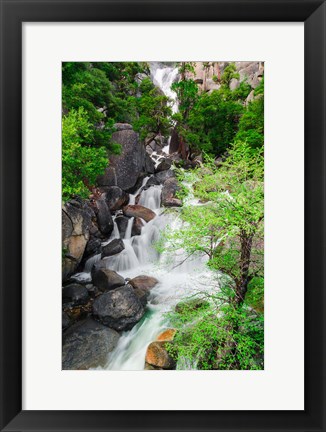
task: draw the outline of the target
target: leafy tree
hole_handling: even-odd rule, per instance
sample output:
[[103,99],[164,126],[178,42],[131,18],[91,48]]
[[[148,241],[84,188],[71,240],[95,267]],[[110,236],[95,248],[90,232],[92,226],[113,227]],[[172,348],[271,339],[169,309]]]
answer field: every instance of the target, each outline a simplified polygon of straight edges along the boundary
[[236,79],[240,79],[240,76],[238,72],[236,72],[236,67],[234,63],[230,63],[224,70],[222,75],[221,78],[221,83],[225,85],[229,86],[231,79],[235,78]]
[[169,98],[161,93],[153,84],[149,78],[145,78],[140,85],[141,96],[135,99],[135,104],[137,113],[137,117],[133,122],[135,130],[140,132],[141,139],[147,138],[151,140],[158,135],[167,135],[171,126],[171,119],[172,111],[169,102]]
[[199,298],[207,300],[210,307],[196,309],[196,314],[200,312],[201,316],[195,316],[193,311],[181,313],[175,310],[169,318],[179,331],[172,346],[178,359],[184,357],[197,360],[201,368],[236,369],[262,369],[263,331],[263,318],[261,314],[263,307],[263,234],[264,202],[263,173],[264,166],[262,149],[254,149],[245,142],[235,142],[228,151],[229,155],[218,169],[211,159],[203,166],[186,175],[186,180],[193,182],[194,194],[203,201],[203,205],[190,209],[186,199],[180,215],[184,224],[179,231],[172,234],[166,233],[169,249],[184,249],[189,260],[192,255],[204,254],[208,256],[208,265],[217,275],[212,287],[219,285],[220,289],[211,293],[198,293]]
[[63,200],[67,200],[74,195],[78,195],[85,198],[89,195],[91,188],[95,183],[97,176],[103,173],[108,163],[107,154],[107,150],[103,147],[96,148],[91,145],[94,139],[94,131],[84,108],[80,107],[77,111],[73,109],[62,119],[62,192]]
[[188,124],[188,129],[186,135],[187,142],[191,143],[192,147],[197,148],[213,155],[224,153],[228,146],[233,140],[238,130],[238,126],[239,120],[244,109],[241,103],[231,100],[226,99],[223,93],[219,91],[214,91],[210,94],[206,93],[200,96],[197,102],[189,115]]

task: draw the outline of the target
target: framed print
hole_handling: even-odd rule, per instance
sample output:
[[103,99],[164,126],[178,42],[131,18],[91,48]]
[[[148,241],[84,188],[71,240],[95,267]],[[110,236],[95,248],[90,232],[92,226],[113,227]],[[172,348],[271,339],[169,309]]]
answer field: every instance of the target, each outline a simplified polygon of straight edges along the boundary
[[2,0],[1,95],[2,142],[1,149],[1,315],[1,430],[307,430],[325,430],[324,282],[325,6],[323,1],[219,2],[67,1],[11,2]]

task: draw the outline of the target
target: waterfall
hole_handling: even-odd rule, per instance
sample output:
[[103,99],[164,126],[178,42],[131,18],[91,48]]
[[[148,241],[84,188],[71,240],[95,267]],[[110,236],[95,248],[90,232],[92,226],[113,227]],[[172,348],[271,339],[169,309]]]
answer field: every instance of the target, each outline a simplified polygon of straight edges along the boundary
[[140,197],[139,204],[145,207],[149,208],[154,211],[159,209],[160,207],[161,195],[162,186],[158,186],[153,186],[142,192]]
[[131,237],[132,228],[134,220],[134,217],[131,217],[128,221],[127,229],[126,230],[125,235],[125,239],[130,239]]
[[[196,293],[216,289],[216,285],[212,286],[212,274],[205,264],[208,259],[198,255],[184,261],[186,254],[181,248],[177,253],[169,251],[168,244],[163,253],[159,253],[154,245],[160,238],[162,230],[168,227],[172,232],[180,229],[182,222],[176,213],[164,213],[160,207],[161,195],[161,186],[152,186],[141,192],[139,203],[155,211],[157,216],[148,223],[144,222],[141,235],[123,239],[125,250],[119,254],[107,259],[108,268],[118,271],[124,278],[132,278],[142,274],[155,277],[160,281],[151,291],[145,314],[141,321],[131,330],[122,333],[117,346],[111,354],[106,369],[115,370],[144,370],[145,356],[148,345],[165,329],[169,326],[165,313],[170,310],[181,300]],[[190,362],[182,360],[177,364],[177,369],[196,369],[196,362]]]
[[[150,62],[150,71],[152,80],[155,85],[159,87],[166,96],[170,98],[171,104],[172,113],[175,114],[178,110],[177,96],[175,92],[171,88],[172,84],[177,81],[179,73],[178,68],[176,67],[167,66],[161,63],[157,62]],[[169,137],[168,144],[161,150],[165,153],[169,154],[170,139]]]

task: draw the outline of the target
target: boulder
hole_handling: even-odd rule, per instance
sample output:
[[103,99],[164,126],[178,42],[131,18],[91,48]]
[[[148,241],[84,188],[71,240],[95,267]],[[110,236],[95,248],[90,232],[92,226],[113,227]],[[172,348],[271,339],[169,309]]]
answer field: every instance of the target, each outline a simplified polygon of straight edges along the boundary
[[161,200],[162,205],[166,207],[173,207],[177,206],[178,207],[182,206],[182,201],[175,196],[177,191],[181,188],[180,187],[176,178],[170,178],[165,181],[162,189]]
[[103,235],[108,236],[112,233],[113,229],[113,220],[107,204],[104,199],[100,199],[95,201],[96,202],[97,214],[97,220],[99,229]]
[[137,296],[140,300],[143,306],[145,306],[147,302],[148,298],[150,294],[150,290],[158,283],[158,280],[152,277],[140,275],[128,281],[128,285],[129,283],[134,289],[134,291]]
[[138,217],[143,219],[147,222],[155,218],[156,214],[151,210],[147,208],[140,205],[128,205],[122,209],[125,216],[132,217]]
[[234,78],[233,77],[230,81],[229,86],[230,90],[232,91],[238,88],[240,84],[240,81],[238,79]]
[[129,200],[129,194],[122,190],[120,187],[116,186],[112,186],[108,187],[104,187],[100,189],[104,191],[105,197],[106,202],[110,211],[115,211],[120,209],[124,206],[128,204]]
[[171,159],[169,159],[165,158],[159,163],[155,170],[156,173],[163,171],[169,170],[171,168],[172,164],[172,163]]
[[87,244],[84,252],[83,259],[84,260],[92,256],[100,253],[102,248],[101,245],[101,239],[96,237],[91,236]]
[[115,289],[116,288],[125,285],[125,281],[123,277],[114,271],[106,268],[99,268],[96,266],[94,266],[91,273],[92,275],[92,279],[93,285],[95,285],[99,290],[103,292]]
[[176,365],[176,362],[167,351],[168,342],[160,341],[155,341],[150,344],[147,349],[146,354],[146,362],[151,365],[157,367],[165,369],[175,369]]
[[156,341],[171,341],[173,340],[176,333],[176,329],[171,328],[162,332],[157,336]]
[[160,185],[160,181],[156,178],[157,177],[151,176],[146,183],[143,189],[146,190],[150,187],[156,185]]
[[129,218],[126,217],[122,215],[118,215],[115,220],[116,224],[117,224],[121,239],[125,237],[125,234],[127,229]]
[[62,312],[62,330],[65,330],[69,327],[70,323],[70,319],[66,312]]
[[148,153],[146,153],[145,158],[145,162],[144,169],[147,175],[148,174],[153,174],[155,170],[155,166],[153,161],[151,157],[150,157]]
[[127,123],[116,123],[112,126],[118,131],[127,130],[132,130],[132,125],[131,125]]
[[170,170],[163,171],[155,174],[155,178],[159,181],[160,184],[163,184],[168,178],[172,178],[173,176],[175,179],[175,174],[173,170],[172,169],[168,169]]
[[95,299],[93,306],[93,315],[102,323],[118,331],[127,330],[131,329],[142,317],[144,314],[144,309],[139,299],[134,292],[134,289],[129,284],[105,293]]
[[130,280],[129,283],[133,288],[143,288],[149,290],[156,286],[159,282],[156,278],[144,275],[140,275]]
[[169,148],[169,154],[177,152],[179,148],[180,142],[179,134],[178,133],[176,127],[172,130],[172,131]]
[[126,191],[134,187],[144,166],[145,158],[145,149],[143,143],[139,140],[139,136],[136,132],[129,128],[130,124],[127,128],[119,125],[119,130],[113,133],[112,136],[111,141],[121,145],[121,153],[118,155],[114,155],[110,156],[110,162],[103,176],[98,177],[97,181],[99,186],[117,186]]
[[88,291],[87,290],[85,286],[75,283],[73,283],[66,286],[62,289],[62,300],[63,304],[65,304],[69,303],[69,305],[74,306],[83,305],[87,303],[89,299]]
[[70,327],[64,334],[63,338],[62,361],[62,370],[86,370],[90,368],[103,367],[106,365],[110,354],[118,343],[119,335],[116,331],[101,324],[89,318],[89,319],[79,322]]
[[63,253],[62,264],[62,277],[63,281],[67,280],[77,269],[82,259],[90,235],[89,231],[92,224],[92,217],[95,217],[93,210],[90,207],[87,202],[79,202],[71,201],[64,204],[62,211],[62,249]]
[[102,258],[118,254],[119,253],[123,250],[125,249],[125,247],[123,241],[120,239],[115,239],[113,240],[102,248]]
[[135,217],[133,223],[132,230],[131,234],[132,236],[141,235],[141,231],[143,226],[143,223],[141,219],[137,217]]

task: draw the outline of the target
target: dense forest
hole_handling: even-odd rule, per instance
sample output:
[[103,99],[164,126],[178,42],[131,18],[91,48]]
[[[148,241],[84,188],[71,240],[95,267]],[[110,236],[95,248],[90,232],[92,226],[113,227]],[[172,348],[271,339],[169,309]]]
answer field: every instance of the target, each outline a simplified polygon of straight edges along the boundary
[[264,65],[260,62],[182,62],[178,63],[90,62],[70,62],[62,64],[62,176],[63,362],[63,369],[200,369],[249,370],[264,369]]

